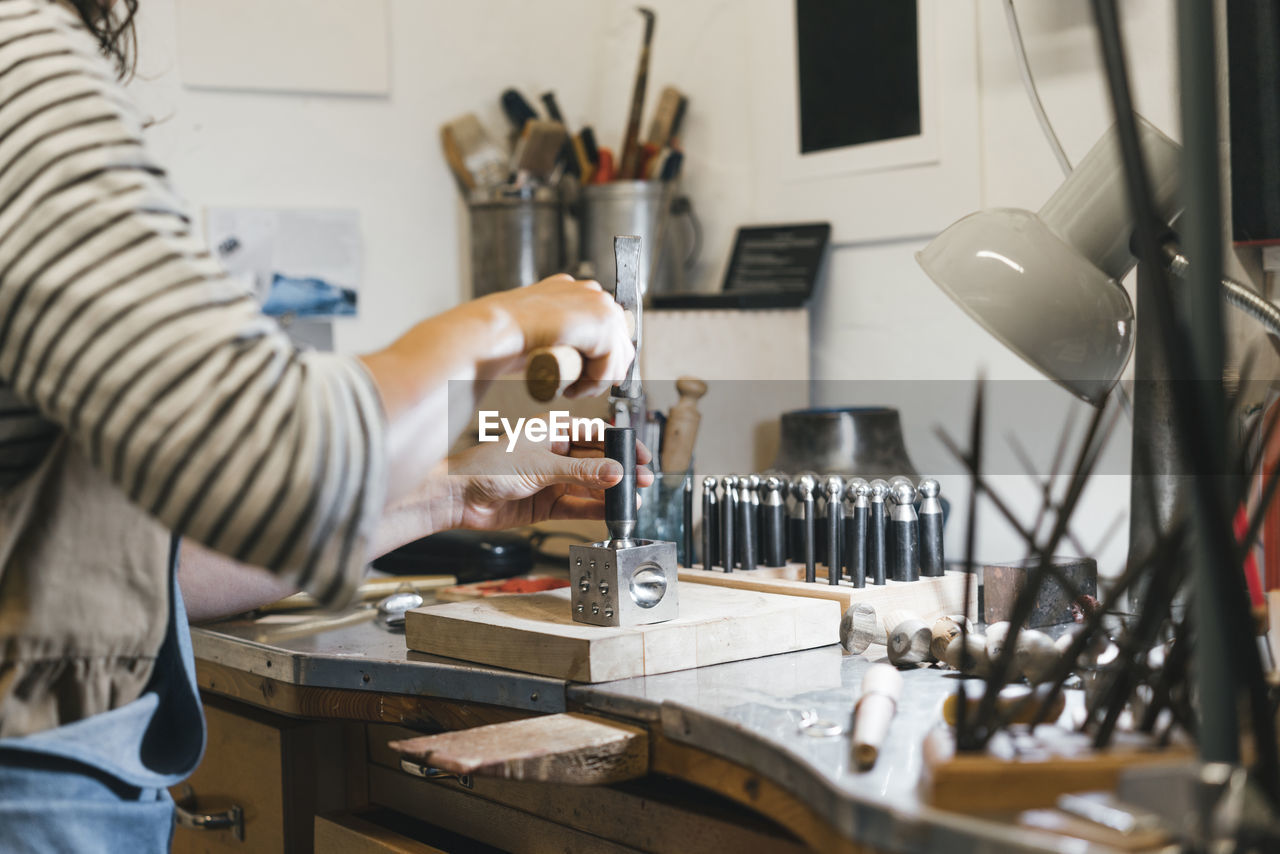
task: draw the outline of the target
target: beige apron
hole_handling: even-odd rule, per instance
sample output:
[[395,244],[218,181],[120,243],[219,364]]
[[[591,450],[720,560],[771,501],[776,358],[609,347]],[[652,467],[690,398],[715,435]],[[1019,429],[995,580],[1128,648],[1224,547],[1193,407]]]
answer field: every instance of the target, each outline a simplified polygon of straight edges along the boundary
[[155,666],[169,616],[169,531],[134,505],[64,436],[56,441],[37,470],[0,496],[0,738],[18,737],[47,730],[126,705],[141,695]]

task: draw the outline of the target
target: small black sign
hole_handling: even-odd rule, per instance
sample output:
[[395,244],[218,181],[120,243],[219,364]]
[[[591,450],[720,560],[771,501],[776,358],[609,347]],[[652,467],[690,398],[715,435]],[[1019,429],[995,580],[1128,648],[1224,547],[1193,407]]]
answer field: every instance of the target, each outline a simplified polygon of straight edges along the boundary
[[743,227],[739,229],[722,290],[727,293],[762,292],[788,292],[810,294],[818,276],[830,235],[830,226],[827,222],[806,224]]

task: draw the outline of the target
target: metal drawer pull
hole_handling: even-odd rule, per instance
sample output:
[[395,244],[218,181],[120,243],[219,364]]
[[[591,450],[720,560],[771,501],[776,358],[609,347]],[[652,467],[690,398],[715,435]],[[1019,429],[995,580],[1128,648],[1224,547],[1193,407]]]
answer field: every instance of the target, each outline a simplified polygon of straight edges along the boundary
[[217,813],[201,813],[196,811],[197,806],[195,793],[191,785],[185,785],[181,800],[175,802],[175,818],[178,826],[194,830],[213,831],[230,829],[237,841],[244,842],[244,819],[242,807],[234,804],[227,810]]
[[456,779],[463,788],[472,789],[474,785],[471,775],[454,773],[435,768],[402,758],[399,763],[402,770],[412,775],[425,779]]

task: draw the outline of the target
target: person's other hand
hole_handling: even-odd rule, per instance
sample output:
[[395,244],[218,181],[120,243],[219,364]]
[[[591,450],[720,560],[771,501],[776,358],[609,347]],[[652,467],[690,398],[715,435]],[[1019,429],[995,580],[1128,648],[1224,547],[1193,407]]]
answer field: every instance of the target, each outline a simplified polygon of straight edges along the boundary
[[[603,443],[599,441],[533,443],[522,440],[511,453],[501,444],[483,444],[459,453],[448,460],[448,480],[451,486],[454,527],[497,530],[548,520],[576,519],[604,520],[604,489],[616,485],[622,478],[621,464],[603,456]],[[637,487],[653,484],[654,474],[644,465],[652,459],[649,450],[637,440]]]
[[623,309],[595,281],[574,279],[566,274],[559,274],[526,287],[501,292],[482,298],[504,314],[523,335],[523,356],[537,348],[568,344],[584,356],[583,375],[564,392],[567,398],[598,395],[624,379],[635,354]]

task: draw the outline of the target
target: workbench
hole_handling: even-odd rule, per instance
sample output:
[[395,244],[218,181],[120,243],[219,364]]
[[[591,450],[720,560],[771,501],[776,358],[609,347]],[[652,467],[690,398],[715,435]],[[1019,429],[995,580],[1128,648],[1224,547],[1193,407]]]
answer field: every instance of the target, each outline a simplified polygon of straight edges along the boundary
[[[318,735],[294,737],[282,763],[286,790],[285,820],[297,830],[282,843],[285,849],[310,843],[311,814],[352,807],[380,810],[508,850],[717,850],[727,845],[741,849],[1009,854],[1029,852],[1106,852],[1109,848],[1017,826],[1007,817],[947,813],[922,804],[916,792],[923,736],[937,723],[939,704],[955,682],[943,671],[927,669],[904,671],[905,691],[885,749],[873,771],[858,774],[850,769],[848,735],[822,736],[822,721],[848,725],[861,677],[875,656],[849,656],[836,646],[589,686],[409,652],[402,636],[368,620],[300,636],[271,639],[252,621],[243,618],[192,630],[199,682],[211,710],[211,747],[205,764],[242,752],[236,734],[216,733],[213,718],[242,713],[256,724],[262,715],[286,733],[297,727],[323,727]],[[580,787],[474,779],[421,779],[402,770],[385,742],[412,733],[448,731],[566,710],[583,712],[645,727],[650,735],[650,776],[635,785]],[[256,846],[250,819],[244,845],[215,848],[207,840],[231,833],[180,831],[174,850],[272,850]],[[343,839],[355,832],[320,819],[316,839]],[[191,781],[202,808],[209,791],[201,791],[203,767]],[[433,847],[371,847],[367,850],[441,850]],[[201,840],[184,849],[184,832]],[[242,768],[232,778],[257,778]],[[326,771],[317,761],[343,766]],[[215,793],[234,800],[235,791]]]

